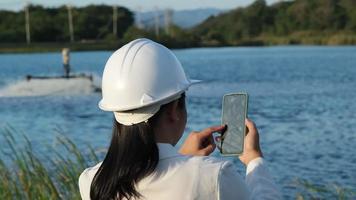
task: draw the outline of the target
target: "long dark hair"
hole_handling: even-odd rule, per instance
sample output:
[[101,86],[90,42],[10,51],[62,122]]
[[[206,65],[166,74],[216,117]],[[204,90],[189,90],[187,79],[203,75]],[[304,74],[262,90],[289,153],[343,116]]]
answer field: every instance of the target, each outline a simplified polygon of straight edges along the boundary
[[[157,119],[166,105],[163,105],[158,113],[157,113],[146,122],[144,122],[130,126],[126,126],[119,123],[114,120],[111,143],[107,153],[92,182],[90,192],[90,198],[93,200],[103,200],[122,199],[124,198],[129,199],[133,197],[139,198],[142,195],[136,190],[136,186],[139,181],[152,173],[155,169],[159,160],[159,151],[157,146],[153,129],[157,121]],[[185,95],[183,94],[178,103],[180,107],[185,107]]]

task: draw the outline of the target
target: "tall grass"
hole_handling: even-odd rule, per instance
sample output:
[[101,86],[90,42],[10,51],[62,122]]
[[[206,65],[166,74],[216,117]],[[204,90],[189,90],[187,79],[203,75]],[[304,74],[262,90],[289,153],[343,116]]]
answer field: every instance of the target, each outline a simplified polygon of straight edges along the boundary
[[80,199],[78,184],[78,177],[83,170],[88,167],[90,163],[98,162],[98,158],[92,147],[88,146],[89,151],[87,155],[83,155],[72,141],[65,137],[56,137],[59,144],[56,148],[48,146],[46,150],[47,154],[41,154],[37,151],[34,151],[32,144],[27,137],[23,135],[19,137],[19,134],[12,127],[7,127],[1,130],[1,135],[6,144],[1,144],[0,161],[0,199],[40,199],[54,199]]
[[[19,133],[11,127],[8,126],[0,130],[0,141],[4,141],[0,147],[0,200],[13,199],[50,200],[71,200],[80,199],[78,184],[78,178],[81,172],[87,167],[99,162],[98,154],[89,144],[87,147],[88,151],[84,154],[78,149],[75,143],[66,137],[60,136],[57,137],[58,146],[47,146],[44,154],[43,151],[36,151],[29,140],[25,135]],[[302,179],[296,179],[292,185],[298,192],[294,198],[299,200],[310,199],[336,199],[343,200],[356,198],[356,193],[354,189],[343,188],[335,185],[318,185]]]
[[349,188],[341,187],[335,184],[321,185],[323,184],[312,183],[309,181],[302,179],[299,178],[294,181],[293,180],[292,186],[298,191],[299,191],[296,196],[297,200],[311,199],[315,200],[324,199],[331,199],[344,200],[355,199],[356,197],[356,192],[355,188]]

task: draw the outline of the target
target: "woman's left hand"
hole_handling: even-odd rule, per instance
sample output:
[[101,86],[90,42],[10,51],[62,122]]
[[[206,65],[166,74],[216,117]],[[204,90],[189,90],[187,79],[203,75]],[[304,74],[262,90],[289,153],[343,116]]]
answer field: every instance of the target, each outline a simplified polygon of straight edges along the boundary
[[188,137],[187,137],[179,151],[179,153],[183,154],[184,155],[190,155],[205,156],[209,155],[213,152],[216,147],[213,136],[214,131],[215,132],[220,132],[225,128],[225,124],[220,126],[214,126],[207,128],[202,131],[198,132],[193,131],[195,132],[190,133]]

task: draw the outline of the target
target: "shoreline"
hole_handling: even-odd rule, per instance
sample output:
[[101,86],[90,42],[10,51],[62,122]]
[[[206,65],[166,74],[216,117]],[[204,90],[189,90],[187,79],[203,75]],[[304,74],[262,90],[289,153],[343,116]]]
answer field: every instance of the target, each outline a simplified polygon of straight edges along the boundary
[[[70,48],[72,52],[98,51],[111,51],[116,50],[122,46],[118,45],[108,45],[108,47],[99,47],[99,49],[96,45],[90,46],[73,47],[73,45],[69,45],[65,46],[58,44],[58,46],[48,47],[41,46],[33,47],[19,46],[21,47],[2,47],[0,44],[0,55],[9,54],[19,54],[26,53],[30,54],[41,53],[49,53],[60,52],[64,48]],[[274,45],[211,45],[183,47],[175,47],[170,49],[176,50],[185,49],[208,48],[218,48],[241,47],[250,48],[257,47],[300,47],[304,46],[319,47],[351,47],[356,46],[356,44],[339,44],[335,45],[315,44],[276,44]],[[112,46],[116,46],[113,49]],[[23,45],[25,44],[20,44]]]
[[[356,46],[356,35],[355,40],[347,41],[339,40],[341,41],[334,41],[329,38],[322,38],[318,40],[312,40],[309,38],[302,38],[296,39],[284,37],[280,38],[276,37],[270,38],[259,38],[253,39],[243,40],[233,43],[222,43],[218,41],[205,41],[189,45],[183,42],[180,42],[172,44],[171,41],[166,41],[162,43],[169,48],[174,49],[206,48],[233,47],[263,47],[286,46],[323,46],[327,47],[350,46]],[[126,42],[117,40],[118,41],[101,41],[79,42],[70,43],[68,42],[63,43],[59,42],[35,42],[30,44],[22,43],[0,43],[0,54],[32,53],[58,52],[62,50],[62,48],[69,48],[73,51],[100,51],[104,50],[111,51],[115,50],[121,47]],[[161,42],[159,39],[155,41]],[[154,38],[149,38],[154,40]]]

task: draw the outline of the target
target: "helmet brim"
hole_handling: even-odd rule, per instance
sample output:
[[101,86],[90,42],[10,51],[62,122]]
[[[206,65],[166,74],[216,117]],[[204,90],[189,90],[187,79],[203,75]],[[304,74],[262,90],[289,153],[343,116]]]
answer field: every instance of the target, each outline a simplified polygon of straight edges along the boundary
[[192,79],[189,80],[191,86],[192,85],[198,84],[204,82],[202,80]]

